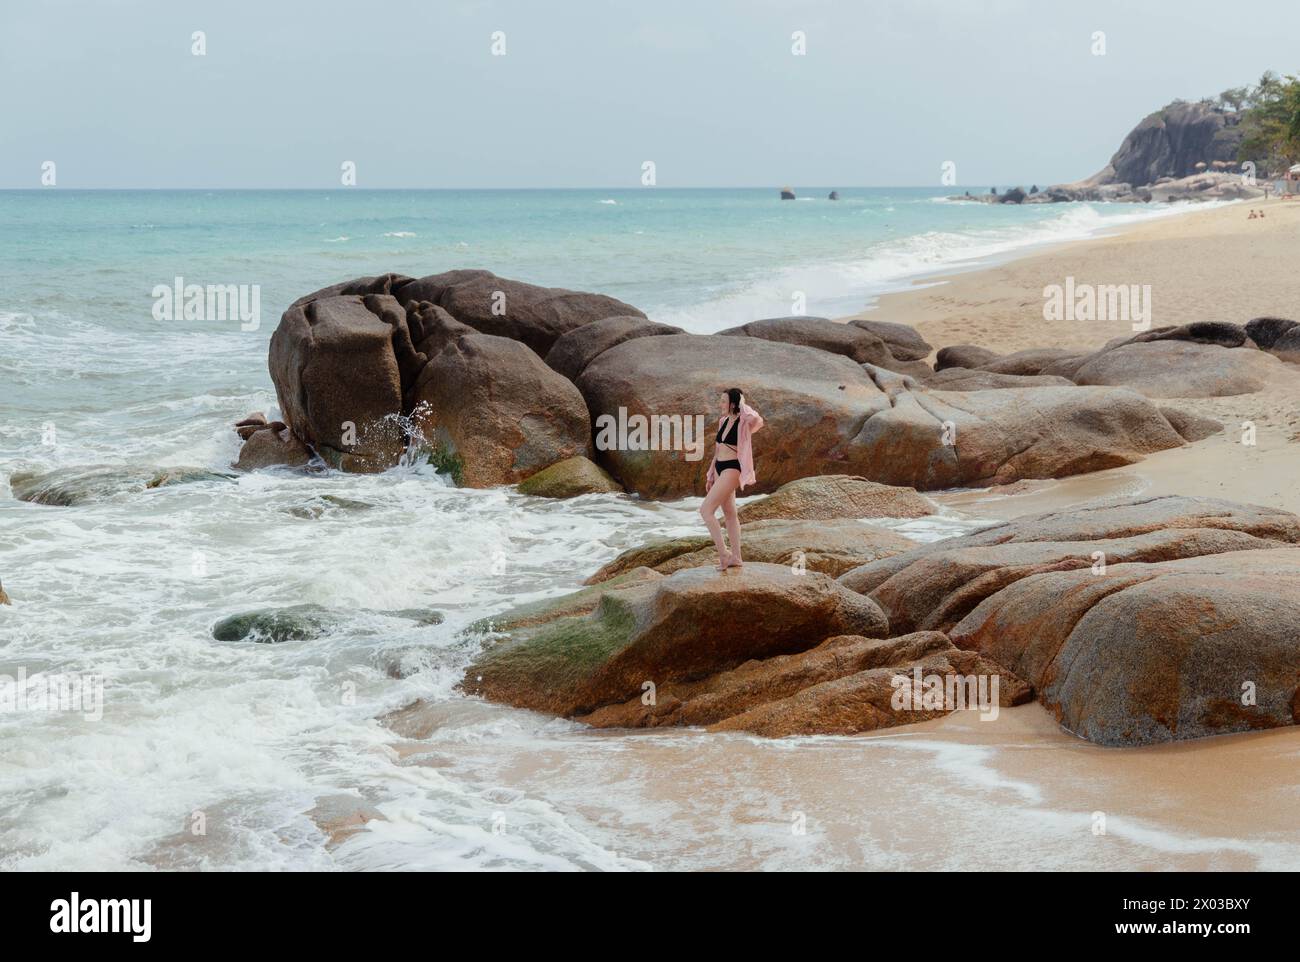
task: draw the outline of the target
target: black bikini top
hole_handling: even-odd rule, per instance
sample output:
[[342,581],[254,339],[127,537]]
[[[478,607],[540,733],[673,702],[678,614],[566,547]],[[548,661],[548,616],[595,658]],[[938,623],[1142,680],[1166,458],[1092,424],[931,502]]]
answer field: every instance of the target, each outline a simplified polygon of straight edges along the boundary
[[736,416],[729,429],[725,429],[724,425],[720,424],[716,438],[717,443],[735,447],[738,442],[738,431],[739,417]]

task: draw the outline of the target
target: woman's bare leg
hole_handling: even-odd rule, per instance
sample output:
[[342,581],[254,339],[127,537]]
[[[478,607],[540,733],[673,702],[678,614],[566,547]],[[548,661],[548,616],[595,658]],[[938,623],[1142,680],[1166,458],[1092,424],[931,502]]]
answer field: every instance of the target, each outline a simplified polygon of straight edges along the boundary
[[727,487],[722,477],[716,479],[712,487],[706,496],[699,510],[718,551],[719,557],[719,568],[725,568],[729,558],[723,540],[721,527],[716,516],[717,510],[727,495]]
[[716,516],[718,509],[730,501],[734,514],[734,492],[739,482],[738,474],[733,471],[725,471],[715,481],[700,508],[700,512],[719,552],[719,567],[724,568],[729,564],[730,557],[723,542],[722,530]]
[[732,488],[722,505],[726,527],[730,552],[730,559],[727,566],[741,566],[743,562],[741,556],[741,535],[736,506],[735,494],[736,488]]

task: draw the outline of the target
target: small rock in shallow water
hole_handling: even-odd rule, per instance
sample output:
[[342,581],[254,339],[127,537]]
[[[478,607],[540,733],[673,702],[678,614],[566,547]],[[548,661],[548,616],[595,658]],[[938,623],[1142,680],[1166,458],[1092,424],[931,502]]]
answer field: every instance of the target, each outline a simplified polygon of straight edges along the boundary
[[277,643],[296,640],[310,640],[321,636],[326,632],[328,625],[328,611],[319,605],[307,604],[277,609],[262,609],[229,616],[218,621],[212,628],[213,638],[219,641],[249,641],[261,643]]
[[365,502],[332,495],[319,495],[298,504],[281,509],[285,513],[300,518],[311,520],[317,520],[327,514],[337,511],[358,511],[373,508],[372,504]]
[[526,479],[517,486],[520,494],[558,499],[565,499],[592,493],[623,493],[623,489],[608,473],[584,456],[574,456],[552,465]]
[[92,465],[58,469],[46,472],[16,472],[8,479],[15,498],[32,503],[64,507],[105,500],[120,494],[185,483],[214,480],[230,480],[234,475],[199,467],[176,467],[166,468],[131,466]]

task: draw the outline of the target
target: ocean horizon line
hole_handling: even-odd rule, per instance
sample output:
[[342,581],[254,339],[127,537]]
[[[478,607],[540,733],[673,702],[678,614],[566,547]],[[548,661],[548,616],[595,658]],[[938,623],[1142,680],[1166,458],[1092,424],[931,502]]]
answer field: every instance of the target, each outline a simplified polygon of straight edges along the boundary
[[[297,187],[73,187],[51,186],[25,187],[0,187],[0,193],[52,193],[57,192],[118,193],[304,192],[358,192],[373,193],[396,192],[515,192],[532,191],[575,192],[693,190],[759,190],[780,192],[783,186],[755,185],[692,185],[674,186],[656,185],[652,187],[639,186],[499,187],[369,187],[347,186]],[[938,189],[953,191],[969,190],[978,186],[982,192],[988,188],[982,184],[935,185],[917,184],[881,184],[817,185],[793,186],[794,191],[849,190],[905,190]],[[1026,182],[1011,180],[987,186],[1019,186]]]

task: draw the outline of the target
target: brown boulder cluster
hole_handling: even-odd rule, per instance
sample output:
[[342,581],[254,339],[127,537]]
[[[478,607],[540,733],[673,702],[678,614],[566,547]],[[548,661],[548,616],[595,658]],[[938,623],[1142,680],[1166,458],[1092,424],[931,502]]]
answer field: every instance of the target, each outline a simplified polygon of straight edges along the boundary
[[284,421],[252,415],[235,426],[244,443],[237,468],[323,464],[347,471],[376,472],[415,458],[427,458],[459,484],[474,487],[518,484],[548,470],[527,492],[557,498],[622,490],[651,500],[704,494],[708,443],[719,390],[738,384],[763,411],[769,427],[761,439],[758,494],[799,479],[843,474],[921,491],[1057,477],[1133,463],[1150,454],[1207,436],[1214,424],[1153,403],[1155,399],[1225,395],[1258,390],[1287,358],[1300,356],[1300,336],[1293,321],[1260,317],[1244,327],[1222,323],[1160,328],[1110,343],[1092,353],[1040,348],[1003,356],[974,345],[951,345],[937,351],[907,324],[797,316],[759,320],[712,335],[694,335],[650,319],[634,307],[606,295],[530,285],[480,270],[458,270],[418,279],[390,273],[337,284],[300,298],[285,312],[271,340],[269,364]]
[[1209,499],[1170,496],[1116,500],[1023,518],[931,544],[882,543],[864,531],[861,542],[880,556],[837,577],[783,564],[750,563],[721,575],[709,568],[673,566],[691,546],[670,542],[639,549],[593,576],[594,585],[570,596],[511,612],[485,626],[487,643],[466,673],[462,688],[495,701],[577,719],[596,727],[632,728],[686,725],[772,736],[856,733],[931,719],[971,708],[995,719],[998,709],[1037,699],[1066,730],[1101,745],[1131,746],[1292,725],[1300,721],[1300,518],[1288,512]]
[[892,528],[941,510],[922,492],[1072,475],[1126,464],[1216,434],[1222,425],[1159,401],[1254,392],[1300,355],[1300,323],[1277,318],[1156,328],[1084,352],[1044,347],[1003,356],[973,344],[935,349],[907,325],[796,316],[760,320],[713,335],[689,335],[609,296],[522,284],[482,271],[454,271],[420,279],[390,274],[334,285],[291,304],[270,341],[270,367],[284,421],[256,414],[239,423],[239,468],[314,464],[370,473],[424,455],[462,486],[518,485],[521,494],[553,498],[627,492],[648,500],[702,495],[718,392],[740,385],[767,420],[756,446],[760,477],[740,515],[747,564],[719,574],[704,533],[633,547],[594,572],[577,593],[504,613],[470,632],[478,651],[461,685],[470,694],[603,727],[698,726],[770,736],[864,732],[976,708],[986,717],[1035,698],[1069,731],[1101,745],[1134,745],[1296,724],[1300,716],[1300,518],[1282,511],[1199,498],[1141,498],[1082,505],[923,545]]
[[1004,356],[975,345],[958,345],[942,348],[936,355],[935,373],[923,379],[927,387],[948,390],[1004,389],[1048,384],[1124,387],[1150,398],[1191,398],[1232,396],[1260,391],[1271,377],[1283,371],[1282,361],[1300,361],[1300,324],[1279,318],[1256,318],[1243,326],[1225,322],[1202,322],[1158,328],[1113,340],[1096,351],[1070,351],[1056,348],[1031,349]]

